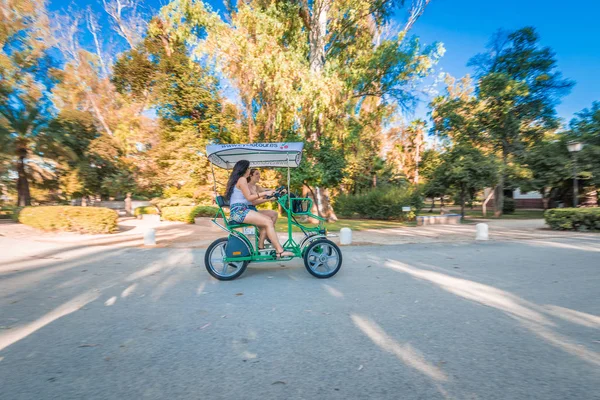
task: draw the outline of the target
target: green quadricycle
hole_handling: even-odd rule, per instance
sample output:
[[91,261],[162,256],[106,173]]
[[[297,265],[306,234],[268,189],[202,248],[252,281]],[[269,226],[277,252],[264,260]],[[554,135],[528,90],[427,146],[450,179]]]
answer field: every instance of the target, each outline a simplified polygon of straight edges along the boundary
[[[252,144],[207,145],[207,155],[211,165],[230,170],[238,160],[249,160],[251,168],[287,168],[287,185],[276,189],[273,195],[287,218],[287,239],[283,245],[284,250],[294,253],[292,257],[278,258],[274,248],[258,249],[258,234],[252,240],[247,236],[245,228],[253,228],[254,233],[258,233],[257,226],[246,224],[238,224],[229,220],[226,211],[228,205],[224,197],[218,194],[215,180],[215,190],[216,202],[219,208],[217,215],[211,220],[215,225],[227,232],[228,236],[216,240],[208,248],[205,255],[205,265],[208,272],[218,280],[231,280],[240,276],[245,270],[250,262],[273,262],[288,261],[298,257],[302,257],[306,268],[310,274],[318,278],[330,278],[338,272],[342,264],[342,254],[338,246],[328,239],[323,218],[311,213],[312,199],[295,197],[290,191],[290,169],[299,166],[302,157],[303,143],[260,143]],[[297,219],[307,217],[320,221],[317,226],[305,226]],[[295,237],[292,232],[295,225],[302,232]]]

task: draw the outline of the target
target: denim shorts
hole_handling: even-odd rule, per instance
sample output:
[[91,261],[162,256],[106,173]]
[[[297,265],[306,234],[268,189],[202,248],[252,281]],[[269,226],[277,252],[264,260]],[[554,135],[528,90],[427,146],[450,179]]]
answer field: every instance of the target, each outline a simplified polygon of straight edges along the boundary
[[245,204],[241,203],[237,203],[230,206],[230,221],[232,221],[238,224],[244,223],[243,222],[250,210],[249,206]]

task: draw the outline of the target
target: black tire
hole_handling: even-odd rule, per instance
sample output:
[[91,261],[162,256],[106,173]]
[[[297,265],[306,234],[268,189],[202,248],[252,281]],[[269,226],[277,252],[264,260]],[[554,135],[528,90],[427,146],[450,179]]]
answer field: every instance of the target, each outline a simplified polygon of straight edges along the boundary
[[242,275],[249,263],[247,260],[236,263],[228,263],[226,267],[224,263],[220,271],[225,271],[229,268],[235,268],[235,270],[230,274],[219,273],[218,268],[214,264],[215,259],[212,256],[215,251],[224,250],[229,238],[219,238],[208,247],[205,254],[205,266],[209,274],[215,278],[222,281],[227,281],[235,279]]
[[308,234],[300,241],[299,246],[300,246],[302,250],[302,254],[304,255],[305,251],[309,244],[311,242],[322,238],[325,239],[325,236],[321,235],[320,234],[312,232]]
[[[337,245],[328,239],[319,239],[308,244],[304,252],[303,257],[305,267],[310,274],[318,278],[323,279],[329,278],[333,276],[338,272],[342,265],[342,255],[341,251]],[[331,257],[335,257],[335,264],[330,266],[329,262],[334,259]],[[322,259],[317,259],[317,257],[327,257],[327,262]],[[318,270],[323,266],[324,266],[323,270]]]

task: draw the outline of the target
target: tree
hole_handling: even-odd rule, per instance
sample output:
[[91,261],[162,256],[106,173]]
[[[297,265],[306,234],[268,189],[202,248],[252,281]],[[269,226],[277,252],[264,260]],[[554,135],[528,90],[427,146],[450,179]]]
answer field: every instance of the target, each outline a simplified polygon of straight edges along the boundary
[[440,197],[441,204],[442,208],[444,204],[444,198],[447,193],[448,188],[443,185],[443,180],[438,178],[436,175],[442,171],[438,168],[442,161],[441,158],[441,154],[437,148],[430,148],[423,151],[422,161],[421,176],[424,182],[423,191],[424,196],[431,198],[432,202],[429,212],[433,212],[436,197]]
[[[321,144],[328,143],[342,150],[345,168],[344,175],[350,179],[362,172],[367,176],[364,182],[375,182],[378,171],[382,171],[381,136],[385,122],[396,111],[398,103],[402,107],[409,105],[414,98],[412,84],[428,74],[443,50],[438,44],[423,48],[416,38],[408,38],[407,31],[421,13],[428,1],[414,1],[410,13],[410,21],[403,30],[393,29],[389,23],[389,17],[402,2],[361,0],[346,2],[329,0],[307,1],[281,1],[257,0],[237,3],[224,20],[200,1],[177,0],[164,7],[159,18],[150,27],[170,49],[173,37],[185,38],[188,47],[194,49],[195,58],[216,61],[217,68],[239,89],[249,140],[277,141],[286,138],[289,132],[313,145],[307,147],[307,158],[326,165],[328,160],[317,158]],[[324,204],[325,217],[335,218],[332,208]],[[328,187],[323,187],[324,199],[328,198]]]
[[531,175],[520,185],[522,190],[535,190],[542,194],[545,209],[549,208],[549,201],[552,193],[552,189],[559,187],[566,181],[572,178],[570,163],[570,158],[564,140],[550,139],[538,143],[529,150],[524,156],[522,161],[524,166],[531,171]]
[[440,166],[436,169],[430,182],[431,187],[448,188],[453,189],[457,194],[460,200],[461,208],[461,215],[465,217],[465,204],[471,193],[479,191],[486,187],[496,183],[498,175],[498,166],[494,159],[486,155],[479,150],[470,146],[464,145],[458,145],[451,148],[446,153],[442,154]]
[[526,27],[513,32],[499,31],[491,40],[487,52],[474,57],[468,64],[476,68],[478,80],[477,99],[481,104],[476,115],[478,136],[477,142],[500,155],[503,167],[495,194],[495,212],[497,216],[502,213],[504,192],[509,163],[522,154],[527,148],[541,140],[547,131],[555,129],[558,125],[555,108],[560,98],[568,93],[574,84],[571,80],[564,79],[558,70],[554,52],[549,48],[540,46],[539,37],[534,28]]
[[184,191],[188,194],[202,188],[208,189],[208,179],[210,168],[207,159],[198,153],[210,142],[240,142],[240,117],[235,105],[224,100],[220,92],[219,80],[214,70],[208,65],[193,61],[184,41],[172,32],[164,30],[161,20],[156,19],[151,22],[149,34],[137,47],[122,54],[115,64],[112,81],[120,95],[133,102],[141,101],[156,110],[160,129],[158,140],[146,154],[157,167],[147,171],[153,174],[153,181],[163,186],[172,193],[172,188]]
[[18,206],[30,205],[31,200],[28,176],[28,169],[40,168],[30,156],[36,154],[36,143],[40,133],[47,123],[53,111],[49,93],[55,81],[52,71],[53,63],[47,52],[51,43],[49,34],[45,3],[37,1],[18,1],[11,0],[0,3],[0,143],[3,143],[2,152],[16,156]]
[[571,120],[570,125],[570,129],[565,134],[567,140],[577,140],[583,143],[584,147],[578,156],[578,168],[580,172],[580,177],[586,176],[589,182],[596,187],[598,200],[600,204],[600,102],[595,101],[590,108],[587,108],[576,114],[576,117]]
[[419,171],[425,149],[425,132],[426,122],[418,119],[414,121],[408,126],[403,126],[392,129],[388,132],[387,145],[389,148],[386,159],[396,167],[410,181],[415,184],[419,184]]

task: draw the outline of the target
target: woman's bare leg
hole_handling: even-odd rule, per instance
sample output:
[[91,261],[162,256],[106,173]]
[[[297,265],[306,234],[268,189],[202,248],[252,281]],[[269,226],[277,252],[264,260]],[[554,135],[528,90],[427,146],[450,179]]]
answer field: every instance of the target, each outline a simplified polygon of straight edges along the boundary
[[[273,210],[259,210],[259,213],[268,217],[273,221],[273,225],[275,228],[275,224],[277,220],[278,216],[277,212]],[[264,248],[265,244],[266,232],[265,230],[260,230],[259,239],[259,248]]]
[[265,241],[267,234],[267,233],[266,229],[260,229],[259,232],[259,239],[258,243],[259,249],[264,249],[265,245]]
[[279,242],[278,238],[271,219],[268,217],[252,210],[251,209],[244,220],[244,223],[256,225],[266,232],[267,237],[270,239],[271,243],[275,246],[276,252],[284,257],[291,256],[294,254],[290,252],[284,251],[283,252],[283,248]]

